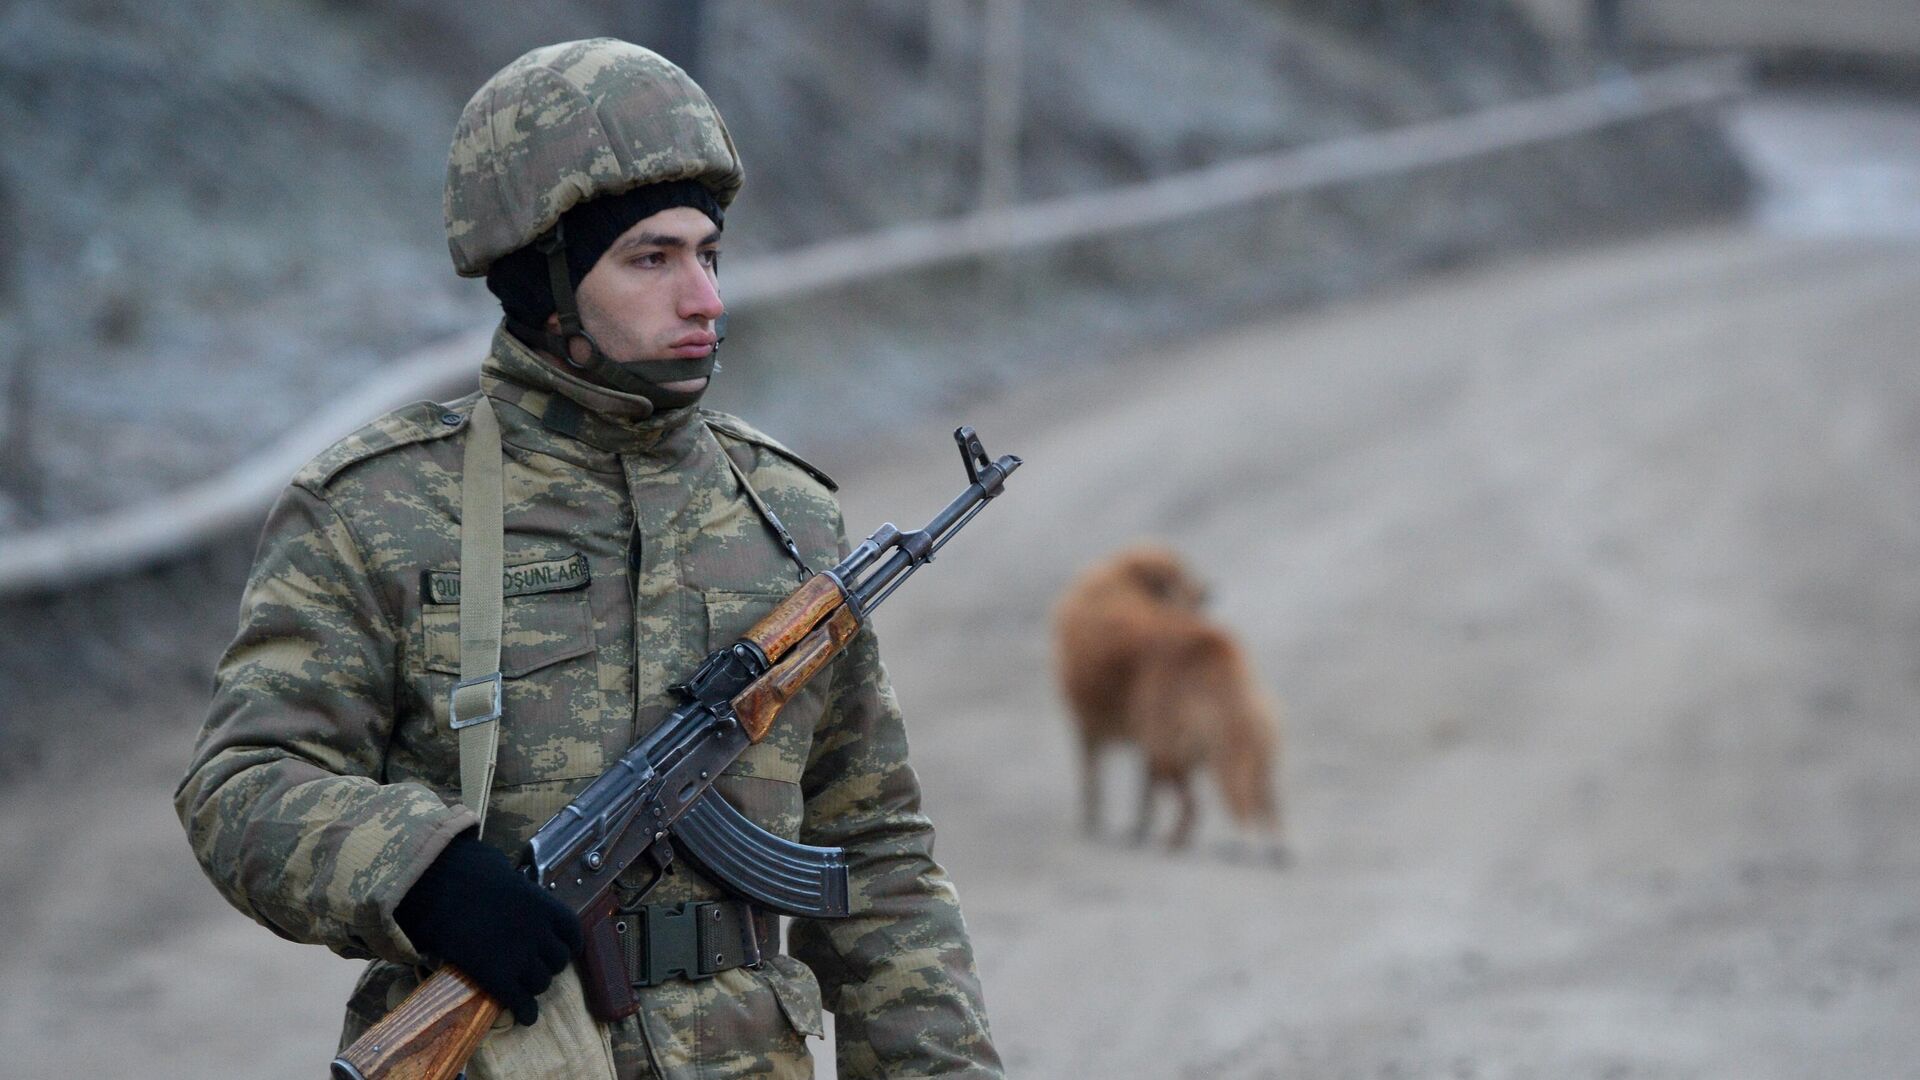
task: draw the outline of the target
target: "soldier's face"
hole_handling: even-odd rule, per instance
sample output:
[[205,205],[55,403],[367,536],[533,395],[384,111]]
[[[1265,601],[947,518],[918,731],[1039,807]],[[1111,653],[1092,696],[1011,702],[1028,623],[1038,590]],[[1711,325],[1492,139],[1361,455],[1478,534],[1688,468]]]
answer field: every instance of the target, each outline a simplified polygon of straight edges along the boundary
[[[717,343],[715,323],[725,311],[717,286],[720,232],[703,212],[689,207],[674,207],[637,222],[609,247],[575,289],[583,326],[609,357],[624,364],[642,365],[653,360],[698,358],[711,352]],[[672,392],[699,391],[707,381],[705,377],[659,384]],[[585,341],[572,341],[576,361],[585,362],[589,352]],[[549,318],[549,331],[558,332],[557,316]]]

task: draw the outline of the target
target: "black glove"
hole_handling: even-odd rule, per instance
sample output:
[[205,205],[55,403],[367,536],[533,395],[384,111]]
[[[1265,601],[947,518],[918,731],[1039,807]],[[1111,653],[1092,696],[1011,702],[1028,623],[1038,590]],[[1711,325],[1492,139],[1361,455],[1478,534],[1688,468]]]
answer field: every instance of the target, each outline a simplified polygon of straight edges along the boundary
[[395,920],[419,950],[458,967],[512,1012],[521,1025],[533,1025],[539,1013],[536,998],[584,945],[575,915],[513,868],[507,857],[467,832],[453,839],[395,909]]

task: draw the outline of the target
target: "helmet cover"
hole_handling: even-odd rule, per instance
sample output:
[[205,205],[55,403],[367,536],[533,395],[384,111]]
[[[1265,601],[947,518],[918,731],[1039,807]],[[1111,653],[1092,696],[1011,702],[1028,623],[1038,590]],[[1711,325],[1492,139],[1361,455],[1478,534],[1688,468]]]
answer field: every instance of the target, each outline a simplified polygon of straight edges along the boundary
[[449,250],[458,273],[468,277],[483,276],[493,261],[534,241],[574,205],[648,184],[692,178],[708,188],[723,209],[732,202],[744,179],[739,159],[724,122],[704,91],[679,67],[650,50],[608,37],[538,47],[512,62],[481,86],[464,108],[450,147],[444,205]]

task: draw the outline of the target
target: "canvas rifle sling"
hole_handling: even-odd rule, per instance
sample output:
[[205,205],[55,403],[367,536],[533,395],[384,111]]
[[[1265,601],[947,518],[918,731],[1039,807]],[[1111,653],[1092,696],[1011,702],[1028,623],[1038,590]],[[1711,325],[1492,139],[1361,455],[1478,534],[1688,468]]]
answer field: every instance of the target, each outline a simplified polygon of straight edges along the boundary
[[482,393],[473,409],[463,456],[460,562],[459,630],[460,648],[459,680],[450,694],[449,719],[459,738],[461,800],[484,825],[496,763],[502,700],[500,667],[504,580],[503,453],[498,419],[488,398]]

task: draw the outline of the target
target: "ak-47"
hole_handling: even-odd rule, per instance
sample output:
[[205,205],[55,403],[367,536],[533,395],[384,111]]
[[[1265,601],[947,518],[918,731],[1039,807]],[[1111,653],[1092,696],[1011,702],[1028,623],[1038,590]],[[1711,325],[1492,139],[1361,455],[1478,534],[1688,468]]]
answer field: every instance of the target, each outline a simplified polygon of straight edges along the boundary
[[[993,499],[1022,460],[1010,454],[991,461],[971,427],[954,432],[971,484],[924,528],[907,532],[885,523],[832,569],[813,575],[734,643],[709,655],[687,681],[672,688],[684,702],[538,830],[526,846],[521,870],[578,914],[587,944],[580,961],[590,1009],[605,1021],[636,1011],[614,925],[617,906],[639,900],[665,875],[677,852],[733,892],[773,912],[810,917],[844,916],[849,908],[844,851],[797,844],[762,830],[710,789],[713,781],[740,753],[766,735],[782,708],[849,643],[874,610]],[[331,1063],[334,1080],[447,1080],[460,1072],[503,1008],[459,970],[445,965]],[[644,875],[642,886],[631,888],[632,874]]]

